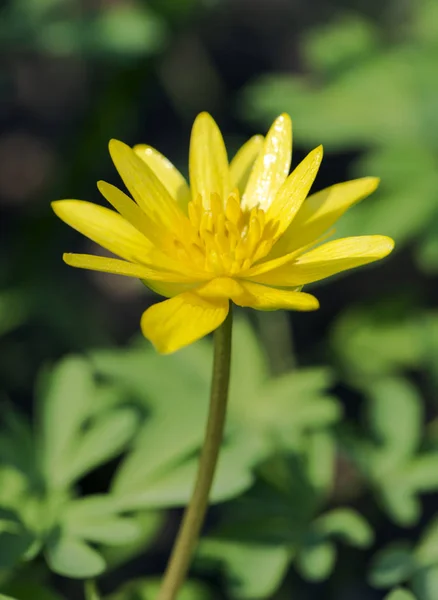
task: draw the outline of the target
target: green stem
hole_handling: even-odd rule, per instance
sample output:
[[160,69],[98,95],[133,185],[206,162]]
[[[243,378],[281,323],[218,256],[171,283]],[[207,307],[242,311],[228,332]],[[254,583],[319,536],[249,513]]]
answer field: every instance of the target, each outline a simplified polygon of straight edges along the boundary
[[210,491],[212,486],[224,430],[228,393],[230,369],[232,325],[232,313],[230,304],[230,311],[224,323],[214,332],[214,359],[209,412],[203,447],[201,453],[197,476],[192,496],[183,518],[164,576],[162,585],[157,600],[175,600],[187,574],[193,554],[195,550],[208,505]]

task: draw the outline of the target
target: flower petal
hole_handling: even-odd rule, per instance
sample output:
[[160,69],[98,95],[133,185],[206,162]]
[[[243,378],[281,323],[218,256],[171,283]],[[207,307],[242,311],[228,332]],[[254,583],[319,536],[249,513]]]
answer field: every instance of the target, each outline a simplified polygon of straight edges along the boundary
[[182,275],[174,274],[168,272],[152,269],[146,266],[116,259],[92,255],[83,254],[65,253],[62,258],[68,265],[79,268],[133,277],[144,280],[159,281],[169,282],[188,281]]
[[227,298],[231,299],[235,304],[245,307],[249,307],[260,310],[270,310],[285,309],[306,311],[319,309],[318,300],[312,295],[295,290],[282,290],[240,279],[237,280],[227,277],[216,278],[205,284],[197,288],[196,294],[208,299]]
[[224,202],[230,191],[230,183],[228,159],[226,150],[222,135],[213,118],[208,113],[203,112],[196,118],[192,129],[190,145],[189,162],[190,182],[192,193],[192,198],[196,199],[200,194],[205,207],[209,208],[211,194],[216,192]]
[[238,151],[230,163],[230,169],[231,189],[238,188],[241,196],[243,195],[251,173],[254,164],[262,149],[264,138],[260,135],[255,135],[246,142]]
[[287,287],[293,287],[320,280],[340,272],[376,261],[388,255],[394,247],[394,241],[389,237],[377,235],[371,236],[362,236],[345,238],[328,242],[298,257],[293,252],[289,260],[285,256],[282,264],[268,271],[269,263],[278,265],[280,258],[261,265],[258,273],[256,271],[257,267],[249,271],[244,275],[254,281],[268,285]]
[[317,239],[332,226],[344,213],[350,207],[363,199],[373,192],[378,187],[379,179],[374,177],[366,177],[337,184],[323,190],[308,197],[304,202],[288,228],[277,242],[269,255],[269,259],[283,255],[305,246]]
[[78,200],[61,200],[52,202],[52,207],[57,216],[73,228],[109,251],[127,260],[135,262],[147,262],[153,247],[148,239],[119,214],[111,210],[92,203]]
[[160,180],[174,200],[178,203],[183,211],[187,213],[187,205],[190,200],[190,189],[184,177],[176,167],[163,155],[155,149],[150,146],[143,144],[135,145],[133,150],[150,168]]
[[97,186],[100,192],[107,201],[134,227],[155,243],[160,242],[160,236],[157,236],[156,228],[153,223],[135,202],[115,186],[103,181],[98,181]]
[[187,345],[201,338],[217,328],[225,319],[229,310],[229,302],[225,299],[207,300],[191,292],[186,292],[151,307],[142,314],[141,325],[142,331],[145,337],[149,339],[160,353],[166,354],[174,352]]
[[115,165],[128,190],[141,208],[156,225],[164,231],[180,231],[185,216],[166,188],[145,162],[139,158],[135,152],[127,145],[117,140],[111,140],[109,146],[110,154]]
[[306,198],[318,171],[322,159],[323,151],[321,145],[307,155],[305,159],[297,166],[282,186],[273,200],[267,212],[266,219],[278,223],[278,228],[276,231],[276,236],[281,236],[286,229],[287,229]]
[[258,284],[247,281],[239,281],[246,294],[233,299],[235,303],[241,306],[245,306],[260,310],[274,310],[281,309],[303,311],[311,311],[319,308],[319,302],[313,295],[298,291],[292,291],[279,289]]
[[242,200],[242,206],[249,210],[256,206],[266,211],[273,201],[275,196],[285,180],[290,169],[292,148],[292,126],[290,118],[287,114],[282,114],[273,123],[265,139],[263,148],[256,161],[248,181]]

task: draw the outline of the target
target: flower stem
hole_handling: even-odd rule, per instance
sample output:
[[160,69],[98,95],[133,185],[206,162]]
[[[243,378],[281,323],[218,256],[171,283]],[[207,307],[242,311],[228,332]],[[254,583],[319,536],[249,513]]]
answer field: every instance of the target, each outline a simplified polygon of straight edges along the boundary
[[230,310],[225,322],[214,332],[214,359],[209,412],[205,436],[200,458],[197,476],[192,496],[184,514],[183,518],[164,576],[162,585],[157,600],[176,600],[179,591],[186,577],[193,554],[195,550],[208,505],[209,496],[213,481],[224,431],[228,394],[230,367],[232,327],[232,311],[230,303]]

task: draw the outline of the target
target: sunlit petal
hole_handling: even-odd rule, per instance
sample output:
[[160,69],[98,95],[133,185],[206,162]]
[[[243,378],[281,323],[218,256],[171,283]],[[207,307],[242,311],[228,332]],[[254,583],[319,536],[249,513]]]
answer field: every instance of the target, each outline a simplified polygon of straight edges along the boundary
[[265,139],[263,148],[258,157],[249,178],[242,200],[242,206],[247,209],[258,206],[264,210],[268,210],[278,191],[286,179],[290,169],[292,149],[292,125],[289,115],[283,114],[274,121]]
[[150,168],[160,180],[169,193],[180,206],[185,213],[190,199],[190,189],[184,177],[176,167],[163,155],[155,149],[150,146],[144,144],[140,144],[133,147],[134,151]]
[[367,264],[383,258],[391,252],[394,246],[393,240],[385,236],[376,235],[372,236],[362,236],[345,238],[328,242],[298,257],[293,252],[290,260],[284,260],[282,265],[278,266],[279,258],[270,262],[277,265],[274,269],[268,270],[269,263],[262,264],[258,271],[254,269],[247,275],[254,281],[268,285],[294,287],[323,279],[340,272]]
[[318,171],[322,159],[323,151],[321,145],[307,155],[305,159],[299,164],[289,176],[276,195],[271,204],[267,212],[267,220],[278,223],[278,227],[276,231],[276,237],[279,237],[288,227],[299,210],[307,195],[312,185]]
[[256,135],[251,138],[240,148],[230,163],[231,189],[237,188],[242,196],[244,192],[256,160],[262,150],[264,138],[260,135]]
[[183,213],[166,188],[146,163],[127,145],[117,140],[111,140],[109,146],[111,157],[117,169],[127,188],[137,203],[151,220],[159,227],[163,229],[178,232],[185,217]]

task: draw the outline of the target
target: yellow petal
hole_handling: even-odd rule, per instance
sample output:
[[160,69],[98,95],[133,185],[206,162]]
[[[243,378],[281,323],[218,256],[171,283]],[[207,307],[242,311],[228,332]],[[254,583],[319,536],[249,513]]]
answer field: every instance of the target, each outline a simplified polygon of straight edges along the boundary
[[273,123],[265,139],[263,148],[258,157],[249,178],[242,200],[242,206],[249,210],[256,206],[266,211],[273,201],[275,196],[285,180],[290,169],[292,148],[292,126],[290,118],[287,114],[282,114]]
[[146,266],[116,259],[98,256],[82,254],[65,253],[62,258],[67,264],[73,267],[133,277],[144,280],[159,281],[186,281],[182,275],[174,274],[170,274],[167,272],[153,269]]
[[[376,261],[386,256],[392,251],[394,244],[392,239],[386,236],[375,235],[371,236],[362,236],[345,238],[328,242],[298,257],[296,253],[292,253],[292,257],[287,260],[287,256],[281,259],[276,259],[262,265],[257,273],[254,268],[249,275],[251,280],[268,285],[293,287],[320,280],[340,272]],[[270,263],[277,266],[271,270],[266,270]],[[283,259],[283,264],[278,264]]]
[[146,237],[121,216],[112,210],[88,202],[76,200],[61,200],[52,203],[52,207],[57,216],[73,228],[109,251],[129,261],[147,263],[153,247]]
[[306,197],[312,185],[318,171],[322,159],[323,151],[321,145],[307,155],[305,159],[297,166],[282,186],[273,200],[267,212],[266,219],[273,221],[278,223],[278,228],[276,232],[276,236],[280,236],[288,227],[297,213]]
[[205,284],[197,288],[196,294],[208,299],[229,298],[236,304],[240,306],[249,307],[260,310],[272,310],[283,309],[307,311],[319,308],[318,300],[312,295],[294,290],[282,290],[239,279],[235,280],[231,278],[224,277],[216,278]]
[[202,112],[195,120],[192,130],[190,144],[189,161],[190,183],[193,200],[201,195],[205,207],[210,207],[210,198],[212,193],[218,194],[224,202],[230,191],[230,185],[229,168],[226,150],[222,135],[213,118],[208,113]]
[[139,158],[135,152],[127,145],[117,140],[111,140],[109,146],[111,157],[117,169],[127,188],[137,203],[156,226],[164,230],[179,231],[185,216],[173,199],[166,188],[145,162]]
[[99,181],[96,185],[103,196],[129,223],[138,230],[155,243],[159,242],[161,237],[157,235],[156,228],[154,224],[133,200],[116,187],[104,181]]
[[260,135],[256,135],[251,138],[240,148],[230,163],[231,189],[237,188],[242,196],[244,192],[250,175],[255,162],[262,149],[264,137]]
[[153,344],[160,353],[166,354],[174,352],[206,335],[220,326],[228,314],[229,304],[227,299],[207,300],[191,292],[187,292],[155,305],[146,310],[141,319],[141,326],[143,333]]
[[134,146],[134,151],[150,168],[160,180],[174,200],[178,203],[185,213],[187,210],[187,205],[190,200],[190,190],[184,177],[176,167],[163,155],[155,149],[147,145],[141,144]]
[[330,229],[333,225],[344,213],[350,207],[363,199],[373,192],[378,187],[379,179],[374,177],[366,177],[334,185],[308,197],[302,205],[288,228],[275,245],[268,258],[274,258],[291,252],[299,248],[303,247],[316,240],[325,232]]
[[241,306],[245,306],[260,310],[274,310],[281,309],[301,311],[311,311],[319,308],[319,301],[312,295],[304,292],[284,290],[274,288],[247,281],[239,281],[245,292],[245,294],[233,300]]

